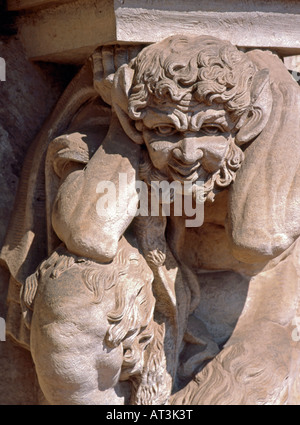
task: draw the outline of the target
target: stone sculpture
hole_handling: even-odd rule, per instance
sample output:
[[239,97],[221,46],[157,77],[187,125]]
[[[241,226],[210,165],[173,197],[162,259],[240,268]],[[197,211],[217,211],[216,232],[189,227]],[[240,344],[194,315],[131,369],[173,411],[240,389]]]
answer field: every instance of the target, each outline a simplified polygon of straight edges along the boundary
[[[299,88],[277,56],[265,51],[242,52],[228,42],[213,37],[177,35],[143,48],[127,46],[98,48],[66,90],[50,118],[33,144],[26,158],[15,211],[2,254],[11,274],[8,302],[7,328],[9,335],[31,351],[42,391],[50,404],[291,404],[299,401],[299,348],[292,334],[299,312],[299,169],[300,151],[298,147],[300,96]],[[197,227],[187,227],[185,213],[165,215],[161,207],[159,215],[144,214],[134,217],[139,206],[136,180],[142,180],[150,187],[153,181],[190,183],[193,203],[201,196],[204,203],[204,224]],[[99,185],[103,181],[113,182],[123,206],[100,215],[97,206],[102,196]],[[120,186],[120,174],[126,175],[126,194]],[[203,182],[204,190],[200,195],[198,181]]]

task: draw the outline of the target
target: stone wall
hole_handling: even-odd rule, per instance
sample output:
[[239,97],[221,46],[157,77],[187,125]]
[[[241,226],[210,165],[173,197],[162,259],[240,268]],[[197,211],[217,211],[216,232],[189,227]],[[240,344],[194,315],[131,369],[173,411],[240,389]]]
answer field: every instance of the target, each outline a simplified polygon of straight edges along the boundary
[[[83,36],[74,39],[74,44],[80,38],[80,43],[69,53],[56,56],[63,59],[64,65],[56,63],[42,62],[32,62],[28,57],[25,48],[18,35],[15,20],[19,16],[17,11],[9,14],[2,14],[2,27],[0,35],[0,57],[4,58],[6,63],[6,81],[0,82],[0,192],[0,246],[2,246],[5,236],[7,226],[14,207],[14,200],[22,167],[23,159],[30,143],[36,135],[66,86],[78,69],[76,65],[68,65],[75,62],[73,57],[79,54],[82,63],[82,57],[80,52],[84,52],[83,57],[94,47],[94,31],[92,40],[85,50],[82,46]],[[30,353],[8,340],[0,343],[0,359],[1,371],[0,394],[0,404],[39,404],[43,403],[36,380],[35,372]],[[0,268],[0,317],[6,318],[6,299],[8,284],[8,273],[4,268]],[[300,64],[299,55],[285,60],[286,67],[292,70],[300,71]],[[22,16],[24,32],[34,21],[34,17],[30,16],[26,22],[26,15]],[[95,25],[103,19],[100,8],[98,15],[94,15]],[[38,1],[29,1],[30,7],[36,7],[46,2]],[[40,26],[35,25],[35,31],[45,31],[42,21]],[[119,10],[117,18],[124,23],[124,14]],[[12,9],[19,3],[11,0]],[[143,15],[148,17],[150,7]],[[215,10],[205,10],[211,14]],[[163,10],[164,17],[168,10]],[[76,9],[72,6],[70,13]],[[65,1],[64,9],[68,7]],[[73,38],[69,33],[68,38]],[[81,2],[77,0],[76,5]],[[40,14],[44,16],[43,10]],[[27,46],[30,44],[27,39]]]
[[[41,127],[43,122],[50,112],[66,85],[72,77],[75,71],[73,67],[41,63],[33,63],[29,61],[24,52],[24,48],[11,26],[3,28],[0,40],[0,57],[4,58],[6,63],[6,81],[0,81],[0,188],[0,245],[2,246],[10,216],[14,207],[14,201],[22,166],[23,159],[29,145]],[[15,345],[8,340],[0,343],[1,372],[0,395],[0,404],[35,404],[37,400],[37,387],[35,383],[35,375],[30,353]],[[8,285],[8,274],[5,269],[0,268],[0,317],[6,317],[6,297]]]

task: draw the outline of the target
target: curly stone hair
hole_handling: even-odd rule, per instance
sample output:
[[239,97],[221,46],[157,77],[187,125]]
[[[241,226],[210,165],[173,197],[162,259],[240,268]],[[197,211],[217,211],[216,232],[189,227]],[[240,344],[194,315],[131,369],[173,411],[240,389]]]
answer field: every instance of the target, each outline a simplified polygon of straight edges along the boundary
[[203,102],[209,105],[213,103],[222,103],[227,111],[239,118],[251,103],[250,88],[256,69],[253,63],[245,55],[229,42],[220,40],[214,37],[206,36],[184,36],[180,35],[170,37],[162,42],[151,45],[143,49],[130,64],[135,73],[129,96],[129,116],[134,120],[142,119],[145,114],[144,110],[152,98],[165,103],[166,99],[177,103],[193,97],[199,103]]

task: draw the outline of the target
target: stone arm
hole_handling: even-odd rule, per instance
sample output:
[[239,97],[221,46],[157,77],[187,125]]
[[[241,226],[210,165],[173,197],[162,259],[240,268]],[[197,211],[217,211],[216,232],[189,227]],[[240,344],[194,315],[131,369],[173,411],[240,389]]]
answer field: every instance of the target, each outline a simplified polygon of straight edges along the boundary
[[[52,222],[53,228],[60,240],[64,242],[68,250],[77,255],[86,257],[101,262],[108,262],[114,257],[120,238],[132,220],[138,200],[135,188],[136,175],[139,159],[139,146],[132,142],[124,133],[117,119],[112,117],[110,128],[104,141],[82,170],[82,164],[72,161],[66,162],[59,172],[61,179],[61,183],[54,202],[52,212]],[[108,201],[113,203],[115,198],[118,202],[116,210],[97,211],[97,203],[102,196],[107,196]],[[119,173],[124,173],[127,183],[120,191],[119,182]],[[109,182],[108,186],[113,190],[106,193],[98,187],[105,187],[105,182]],[[82,134],[77,146],[80,153],[80,143],[83,144],[84,135]],[[76,136],[72,134],[64,137],[71,138]]]
[[300,173],[300,152],[298,139],[300,130],[300,89],[291,77],[278,57],[262,51],[254,51],[247,54],[260,69],[267,68],[270,73],[270,83],[272,98],[271,116],[261,133],[245,150],[245,159],[235,182],[230,189],[227,232],[231,239],[233,255],[240,261],[248,263],[262,262],[267,261],[279,255],[291,246],[294,241],[298,239],[300,234],[299,195]]

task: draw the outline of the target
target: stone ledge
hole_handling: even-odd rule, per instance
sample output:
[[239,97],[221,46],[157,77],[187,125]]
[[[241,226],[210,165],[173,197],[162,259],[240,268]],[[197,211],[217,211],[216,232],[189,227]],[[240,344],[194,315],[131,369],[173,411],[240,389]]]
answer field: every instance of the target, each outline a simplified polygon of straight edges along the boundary
[[[157,41],[179,32],[211,35],[227,39],[240,47],[253,48],[266,48],[277,52],[283,56],[300,54],[300,2],[279,0],[272,2],[257,0],[248,1],[232,0],[227,1],[217,0],[208,1],[190,0],[183,2],[167,0],[78,0],[69,2],[55,2],[56,4],[43,9],[30,11],[21,16],[19,22],[19,33],[29,59],[68,63],[82,63],[86,58],[98,45],[130,43],[138,43],[145,44]],[[19,2],[12,0],[8,3],[17,3],[24,6],[35,3],[49,5],[49,1],[25,0]]]

